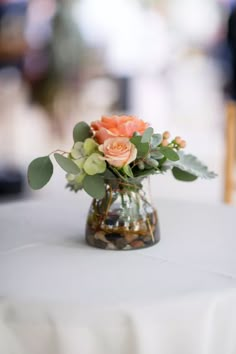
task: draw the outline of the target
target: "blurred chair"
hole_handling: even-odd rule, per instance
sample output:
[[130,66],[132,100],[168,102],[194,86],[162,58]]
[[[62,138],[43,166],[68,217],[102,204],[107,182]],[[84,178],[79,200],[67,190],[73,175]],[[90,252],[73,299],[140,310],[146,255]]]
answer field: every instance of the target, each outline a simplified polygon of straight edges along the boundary
[[227,36],[226,38],[229,52],[227,57],[228,57],[230,68],[231,74],[228,81],[228,85],[226,94],[230,97],[226,102],[226,131],[225,140],[226,144],[225,167],[225,182],[224,199],[225,203],[231,203],[233,200],[233,196],[234,190],[236,186],[236,182],[234,179],[234,175],[236,164],[236,8],[234,5],[228,17],[227,28]]
[[21,70],[23,65],[23,58],[27,49],[27,45],[24,33],[26,21],[27,1],[25,0],[7,0],[3,1],[0,1],[0,69],[8,67],[15,67]]
[[236,102],[232,100],[227,102],[226,107],[226,132],[225,137],[226,145],[225,168],[225,181],[224,198],[224,202],[228,204],[232,202],[233,198],[233,193],[236,186],[236,182],[234,180],[234,174],[236,162]]
[[11,199],[15,199],[23,196],[24,189],[25,179],[22,173],[16,168],[8,166],[2,167],[4,166],[1,166],[0,173],[0,203],[7,200]]

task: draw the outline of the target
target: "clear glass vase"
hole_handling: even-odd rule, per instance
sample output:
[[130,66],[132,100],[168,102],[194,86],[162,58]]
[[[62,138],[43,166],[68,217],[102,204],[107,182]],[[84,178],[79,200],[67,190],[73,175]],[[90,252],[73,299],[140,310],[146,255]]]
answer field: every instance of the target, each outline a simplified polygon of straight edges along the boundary
[[108,180],[106,186],[106,195],[102,200],[93,199],[88,215],[86,227],[86,240],[88,244],[94,247],[110,250],[127,250],[140,249],[151,246],[157,243],[160,239],[159,223],[157,213],[151,202],[149,183],[147,179],[140,181],[133,181],[133,183],[127,183],[117,179],[115,180]]

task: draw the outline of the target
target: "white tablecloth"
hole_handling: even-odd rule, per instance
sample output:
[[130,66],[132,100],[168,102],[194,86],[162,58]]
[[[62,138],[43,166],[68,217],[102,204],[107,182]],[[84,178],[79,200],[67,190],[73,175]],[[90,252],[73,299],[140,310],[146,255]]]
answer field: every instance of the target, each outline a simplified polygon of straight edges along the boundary
[[89,202],[78,194],[72,202],[27,202],[4,205],[0,206],[0,354],[7,354],[236,354],[236,209],[232,207],[199,205],[184,203],[162,201],[157,204],[161,225],[161,242],[154,247],[137,251],[108,251],[91,248],[84,243],[84,226]]

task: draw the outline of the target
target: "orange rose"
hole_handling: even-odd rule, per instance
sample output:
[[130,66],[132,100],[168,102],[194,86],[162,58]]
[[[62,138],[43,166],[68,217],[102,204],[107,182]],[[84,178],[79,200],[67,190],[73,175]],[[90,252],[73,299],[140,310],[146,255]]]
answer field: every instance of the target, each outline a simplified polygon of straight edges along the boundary
[[91,126],[95,133],[95,138],[99,144],[103,144],[106,139],[116,137],[125,137],[130,138],[133,136],[134,132],[138,132],[142,135],[149,125],[143,121],[133,116],[121,116],[113,115],[115,116],[107,117],[103,116],[100,121],[92,122]]
[[110,138],[105,140],[103,145],[100,145],[99,148],[100,151],[103,152],[105,160],[107,160],[110,165],[120,168],[126,165],[127,165],[136,159],[137,154],[137,150],[135,146],[131,143],[129,139],[124,137],[116,137],[114,138]]

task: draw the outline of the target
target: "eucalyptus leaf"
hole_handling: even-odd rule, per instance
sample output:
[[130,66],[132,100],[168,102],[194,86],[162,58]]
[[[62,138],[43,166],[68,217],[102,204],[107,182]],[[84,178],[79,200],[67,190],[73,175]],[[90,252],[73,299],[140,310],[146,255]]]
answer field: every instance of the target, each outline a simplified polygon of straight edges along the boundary
[[156,159],[159,160],[163,158],[164,156],[160,151],[156,150],[152,151],[151,152],[151,157]]
[[151,147],[154,148],[158,146],[159,146],[162,141],[162,135],[160,134],[153,134],[151,138]]
[[141,143],[141,139],[143,138],[139,135],[137,135],[133,136],[130,140],[131,144],[132,142],[137,148]]
[[160,147],[159,150],[168,160],[173,161],[177,161],[179,160],[179,156],[172,148],[168,147]]
[[145,165],[143,161],[141,160],[140,160],[137,165],[140,170],[144,170],[145,169]]
[[125,165],[123,168],[124,173],[129,177],[133,178],[134,177],[131,169],[129,165]]
[[133,137],[140,136],[140,133],[138,132],[134,132],[133,135]]
[[138,152],[137,150],[137,158],[142,158],[146,156],[149,152],[149,149],[150,147],[148,143],[141,143],[137,148]]
[[154,168],[158,168],[159,164],[159,162],[154,159],[150,158],[146,158],[148,159],[145,159],[145,163],[150,166]]
[[141,138],[141,143],[150,143],[151,138],[154,131],[153,129],[154,128],[148,127],[143,134]]
[[109,180],[110,179],[117,179],[117,176],[111,171],[107,168],[104,174],[104,178]]
[[192,174],[191,174],[188,172],[182,170],[177,167],[175,167],[172,169],[172,173],[174,177],[178,180],[182,181],[189,182],[195,181],[198,177]]
[[92,176],[86,175],[83,181],[83,187],[86,192],[93,198],[98,199],[102,199],[105,195],[106,190],[105,188],[104,177],[100,175],[96,175]]
[[68,173],[74,174],[78,174],[80,171],[79,167],[70,159],[60,154],[56,153],[55,152],[54,156],[57,162],[62,169]]
[[188,173],[200,178],[211,179],[216,177],[217,176],[215,173],[208,170],[207,166],[206,166],[194,156],[190,154],[184,154],[183,152],[179,152],[179,161],[173,162],[169,162],[166,164],[172,167],[176,167],[183,171],[188,172]]
[[120,173],[119,169],[115,167],[109,166],[109,167],[117,177],[119,177],[121,180],[126,181],[127,181],[127,178]]
[[152,168],[148,169],[142,170],[135,170],[134,173],[134,177],[146,177],[153,174],[157,174],[159,172],[156,169]]
[[142,158],[146,156],[148,154],[150,147],[149,143],[142,143],[141,141],[142,137],[140,136],[135,136],[130,139],[131,143],[132,143],[136,146],[137,150],[137,158]]
[[27,176],[28,174],[28,182],[31,188],[35,190],[37,190],[43,188],[49,181],[53,173],[53,165],[48,155],[43,157],[40,157],[32,161],[29,166]]
[[86,139],[91,137],[92,136],[92,132],[89,125],[87,123],[83,122],[78,122],[80,123],[77,123],[73,130],[73,136],[74,142],[84,142]]

